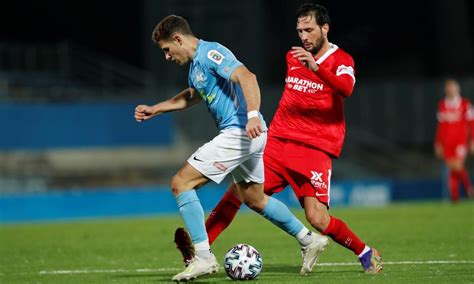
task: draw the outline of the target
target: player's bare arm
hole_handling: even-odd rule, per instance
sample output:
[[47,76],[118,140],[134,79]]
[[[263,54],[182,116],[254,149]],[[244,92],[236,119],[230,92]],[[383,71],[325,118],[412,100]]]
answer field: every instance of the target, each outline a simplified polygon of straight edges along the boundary
[[246,131],[249,138],[255,138],[261,135],[262,131],[262,127],[260,119],[258,114],[260,106],[260,92],[257,80],[255,74],[249,71],[246,67],[242,65],[236,68],[232,73],[230,78],[232,82],[237,83],[241,86],[243,94],[245,98],[247,106],[248,116],[248,122],[246,126]]
[[152,106],[144,105],[138,105],[135,109],[135,119],[139,122],[150,119],[157,115],[168,112],[180,110],[188,108],[202,101],[202,99],[193,88],[187,88],[179,93],[179,94],[165,101],[159,103]]

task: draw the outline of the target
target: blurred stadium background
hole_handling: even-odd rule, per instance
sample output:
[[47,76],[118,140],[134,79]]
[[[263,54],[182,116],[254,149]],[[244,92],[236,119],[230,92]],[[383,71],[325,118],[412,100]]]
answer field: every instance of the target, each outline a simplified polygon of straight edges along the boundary
[[[302,1],[271,0],[209,1],[187,0],[93,1],[18,1],[2,2],[0,33],[0,223],[73,217],[162,213],[176,211],[168,187],[170,178],[194,150],[217,133],[204,105],[139,124],[132,119],[135,105],[143,103],[151,104],[172,96],[187,85],[187,69],[165,61],[160,49],[151,44],[150,34],[158,20],[169,14],[179,14],[188,19],[196,35],[207,40],[217,41],[229,47],[258,77],[262,93],[262,112],[269,123],[280,98],[285,76],[284,54],[293,45],[299,44],[295,28],[295,11]],[[382,205],[402,200],[447,199],[443,184],[444,171],[442,162],[434,158],[432,147],[435,129],[437,101],[443,96],[442,83],[446,75],[460,80],[463,95],[474,101],[474,2],[461,0],[420,2],[403,1],[373,3],[318,1],[328,8],[332,21],[329,40],[352,54],[356,62],[357,82],[353,96],[345,101],[347,129],[345,145],[341,158],[334,162],[333,198],[335,205]],[[201,193],[207,209],[220,197],[213,190],[224,191],[222,186]],[[296,205],[289,190],[286,197],[291,204]],[[472,155],[467,164],[472,175]]]

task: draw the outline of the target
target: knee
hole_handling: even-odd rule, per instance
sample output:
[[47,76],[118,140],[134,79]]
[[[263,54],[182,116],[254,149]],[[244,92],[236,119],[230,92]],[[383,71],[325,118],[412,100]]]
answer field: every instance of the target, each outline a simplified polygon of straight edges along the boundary
[[174,196],[176,196],[180,194],[180,193],[184,191],[183,180],[177,175],[175,175],[171,180],[171,185],[170,183],[171,190]]
[[453,160],[448,163],[448,167],[453,171],[455,172],[459,172],[463,170],[464,168],[464,161],[460,160]]
[[317,230],[321,232],[325,231],[329,224],[330,220],[330,215],[325,212],[311,211],[313,212],[306,212],[306,218],[309,223]]
[[242,195],[243,201],[249,208],[258,213],[261,213],[264,209],[268,201],[268,197],[266,196],[262,193],[263,194],[254,194],[248,195],[250,194],[246,194]]
[[248,207],[254,211],[259,212],[263,211],[264,207],[264,205],[262,201],[255,199],[247,199],[243,201]]

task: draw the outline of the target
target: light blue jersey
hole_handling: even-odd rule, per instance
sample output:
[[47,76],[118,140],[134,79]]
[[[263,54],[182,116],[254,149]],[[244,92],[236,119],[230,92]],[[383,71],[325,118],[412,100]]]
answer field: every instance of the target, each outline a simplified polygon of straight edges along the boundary
[[[230,81],[231,73],[238,67],[242,65],[230,50],[218,43],[199,40],[196,52],[190,67],[188,81],[189,86],[197,91],[201,96],[213,118],[219,130],[230,128],[238,128],[245,129],[247,122],[247,108],[245,99],[240,85]],[[263,130],[267,130],[266,124],[260,113]]]

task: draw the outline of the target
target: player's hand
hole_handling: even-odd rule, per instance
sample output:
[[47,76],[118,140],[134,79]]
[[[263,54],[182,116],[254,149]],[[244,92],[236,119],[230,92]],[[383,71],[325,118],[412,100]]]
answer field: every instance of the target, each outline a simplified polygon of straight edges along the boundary
[[137,105],[135,109],[135,114],[134,116],[137,122],[141,122],[145,120],[147,120],[151,118],[156,115],[153,112],[153,108],[147,105]]
[[252,139],[257,137],[261,135],[263,131],[262,128],[261,122],[259,117],[254,117],[249,119],[247,124],[246,127],[246,131],[249,138]]
[[296,58],[301,62],[309,69],[315,72],[319,69],[319,67],[314,58],[311,52],[308,51],[301,47],[297,46],[293,46],[291,52],[294,58]]
[[436,157],[441,159],[442,157],[443,159],[443,149],[441,145],[437,144],[435,144],[434,149],[435,155]]

